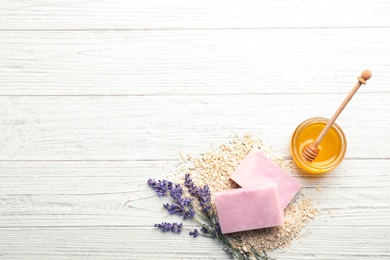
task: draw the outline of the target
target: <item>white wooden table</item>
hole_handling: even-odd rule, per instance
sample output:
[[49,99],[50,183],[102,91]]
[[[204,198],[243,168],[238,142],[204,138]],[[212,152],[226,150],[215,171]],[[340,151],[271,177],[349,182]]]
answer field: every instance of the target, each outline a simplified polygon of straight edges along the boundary
[[163,178],[175,168],[180,150],[195,156],[211,146],[227,142],[232,134],[253,133],[273,149],[276,156],[291,160],[288,147],[290,137],[295,127],[305,119],[315,116],[330,117],[354,84],[361,71],[368,68],[373,72],[373,78],[357,94],[337,121],[342,127],[348,139],[348,149],[345,159],[337,169],[319,178],[304,177],[297,170],[292,173],[304,186],[303,193],[319,202],[320,214],[304,229],[301,241],[295,241],[285,252],[275,251],[270,255],[279,259],[390,259],[390,110],[390,2],[385,0],[361,1],[341,0],[321,1],[155,0],[104,0],[30,1],[0,0],[0,259],[229,259],[215,242],[200,238],[194,239],[186,235],[162,234],[153,228],[154,223],[174,219],[162,217],[161,202],[146,185],[147,178]]

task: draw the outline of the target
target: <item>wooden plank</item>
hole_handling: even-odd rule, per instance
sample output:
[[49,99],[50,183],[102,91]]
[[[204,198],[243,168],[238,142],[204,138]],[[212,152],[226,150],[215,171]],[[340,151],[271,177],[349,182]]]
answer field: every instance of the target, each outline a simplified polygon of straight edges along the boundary
[[[175,169],[176,161],[164,162],[137,161],[115,162],[0,162],[0,228],[34,228],[93,227],[151,227],[155,223],[163,221],[180,221],[179,217],[169,216],[161,209],[163,203],[170,201],[165,198],[158,198],[152,190],[146,184],[148,178],[163,179]],[[369,227],[390,226],[389,218],[390,210],[388,202],[390,198],[390,179],[387,174],[390,164],[389,160],[346,160],[339,168],[321,177],[311,178],[301,174],[295,169],[288,170],[304,187],[301,192],[318,204],[319,214],[311,225],[321,227],[339,227],[352,226]]]
[[[160,232],[151,228],[129,228],[125,227],[115,228],[97,228],[69,228],[7,229],[0,229],[0,258],[5,259],[27,259],[33,256],[40,259],[73,259],[77,258],[102,259],[230,259],[221,249],[217,243],[207,238],[199,237],[195,239],[190,237],[184,232],[179,235]],[[389,253],[390,227],[340,227],[330,228],[308,227],[299,242],[295,241],[285,252],[277,250],[269,254],[279,259],[335,259],[388,259]]]
[[[146,190],[146,184],[142,183],[144,195],[140,194],[141,190],[117,193],[113,192],[109,193],[83,195],[28,195],[24,194],[16,195],[1,195],[0,202],[2,208],[0,216],[0,228],[61,227],[151,227],[156,223],[164,221],[183,221],[177,216],[167,216],[166,212],[161,209],[164,202],[168,203],[169,199],[155,197],[152,191]],[[305,196],[312,198],[316,203],[320,202],[317,206],[320,211],[312,225],[331,228],[341,226],[354,226],[371,227],[390,226],[389,220],[387,217],[390,213],[390,207],[386,203],[390,197],[388,188],[380,187],[375,189],[358,187],[339,188],[329,187],[325,189],[324,194],[319,194],[315,188],[308,187],[303,189]],[[187,221],[186,225],[192,227],[193,223]],[[66,180],[67,185],[73,185],[70,180]],[[88,192],[87,186],[83,188]]]
[[[217,256],[220,260],[226,258],[225,253],[215,244],[211,241],[195,239],[183,234],[175,236],[175,234],[163,234],[151,228],[145,229],[120,227],[122,228],[101,228],[39,229],[34,230],[24,229],[0,229],[0,256],[3,259],[25,259],[34,256],[40,259],[66,259],[70,258],[107,259],[172,259],[174,256],[186,259],[208,259],[212,256]],[[190,243],[197,246],[198,250],[195,255],[188,246]]]
[[[170,161],[141,161],[111,162],[0,162],[0,169],[0,255],[4,259],[25,259],[33,256],[43,259],[61,258],[134,259],[141,257],[148,259],[171,259],[177,257],[185,259],[228,259],[216,243],[202,238],[193,239],[184,233],[178,236],[158,232],[152,227],[153,223],[163,221],[181,221],[171,216],[164,218],[164,213],[159,209],[164,201],[154,196],[145,183],[148,176],[162,178],[175,168],[176,162]],[[280,259],[349,259],[353,258],[386,259],[389,253],[389,233],[390,223],[387,217],[390,213],[388,202],[390,195],[388,187],[390,180],[386,172],[390,165],[389,160],[346,160],[338,169],[319,178],[309,178],[299,174],[296,169],[292,169],[294,176],[306,187],[301,191],[318,203],[319,214],[303,231],[302,238],[284,252],[275,251],[271,255]],[[316,187],[321,187],[322,191],[318,192]]]
[[216,0],[211,2],[206,0],[190,0],[185,2],[178,0],[159,1],[155,0],[148,0],[128,1],[124,0],[106,1],[101,0],[95,1],[88,0],[82,1],[73,0],[63,1],[44,1],[40,2],[3,0],[0,9],[0,30],[58,30],[70,29],[74,30],[93,29],[185,29],[189,28],[206,29],[247,28],[256,28],[347,27],[390,27],[388,12],[390,8],[389,2],[385,0],[373,0],[368,4],[363,1],[336,0],[324,1],[263,1],[249,0],[244,3],[236,0]]
[[194,30],[142,31],[21,31],[0,31],[0,74],[1,82],[0,95],[175,95],[180,94],[203,95],[231,95],[276,93],[285,94],[319,93],[323,94],[338,93],[343,96],[352,88],[361,71],[368,68],[373,71],[373,76],[368,85],[359,91],[370,93],[389,93],[388,85],[390,73],[387,68],[390,49],[382,47],[389,45],[390,29],[365,29],[363,34],[361,29],[227,30],[205,31]]
[[[248,132],[253,133],[261,137],[266,145],[271,145],[278,156],[290,159],[289,146],[290,139],[294,130],[302,121],[314,116],[331,116],[343,97],[337,94],[319,95],[315,94],[297,95],[277,95],[203,96],[105,96],[38,97],[33,98],[21,96],[7,97],[0,97],[1,120],[0,151],[0,160],[163,160],[176,159],[178,151],[182,150],[188,153],[193,153],[208,149],[211,144],[220,144],[228,141],[233,133],[244,134]],[[338,120],[347,137],[349,147],[345,158],[388,158],[388,149],[386,144],[390,144],[390,137],[388,112],[389,94],[367,93],[356,96]],[[298,100],[303,105],[297,105]]]

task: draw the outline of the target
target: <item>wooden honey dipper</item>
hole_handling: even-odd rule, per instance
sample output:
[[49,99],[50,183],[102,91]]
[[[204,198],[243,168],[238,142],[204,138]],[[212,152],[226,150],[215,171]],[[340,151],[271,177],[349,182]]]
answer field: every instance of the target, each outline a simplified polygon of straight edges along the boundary
[[366,70],[361,73],[361,76],[357,78],[359,80],[358,81],[354,87],[344,100],[337,110],[333,116],[328,122],[325,127],[321,132],[314,143],[310,144],[308,144],[304,147],[302,151],[302,155],[305,159],[306,160],[310,162],[316,159],[318,155],[319,151],[319,150],[318,146],[333,124],[343,110],[362,84],[366,84],[366,81],[370,79],[372,75],[372,73],[368,70]]

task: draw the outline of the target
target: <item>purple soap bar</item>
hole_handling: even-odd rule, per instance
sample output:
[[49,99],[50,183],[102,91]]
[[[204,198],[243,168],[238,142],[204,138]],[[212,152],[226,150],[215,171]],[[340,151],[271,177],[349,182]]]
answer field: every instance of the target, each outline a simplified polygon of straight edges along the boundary
[[284,221],[283,210],[281,207],[277,190],[276,183],[264,186],[247,188],[241,188],[219,192],[215,194],[215,203],[218,215],[222,233],[229,233],[256,229],[281,225]]
[[299,190],[301,187],[300,183],[293,178],[277,165],[260,152],[258,149],[252,149],[237,168],[231,176],[232,180],[242,187],[249,187],[265,185],[276,182],[281,205],[283,209],[287,206]]

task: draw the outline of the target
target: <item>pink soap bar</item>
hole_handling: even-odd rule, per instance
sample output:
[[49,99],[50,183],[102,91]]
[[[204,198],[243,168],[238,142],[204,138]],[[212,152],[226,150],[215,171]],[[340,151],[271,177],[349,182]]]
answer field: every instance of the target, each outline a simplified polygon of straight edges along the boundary
[[276,183],[265,186],[246,188],[241,188],[219,192],[215,194],[215,202],[222,232],[223,233],[229,233],[256,229],[281,225],[284,221],[283,209],[281,207],[277,190]]
[[242,187],[248,187],[265,185],[267,184],[276,182],[281,205],[283,209],[287,206],[299,190],[301,187],[300,183],[293,178],[277,165],[260,152],[258,149],[252,149],[237,168],[231,176],[232,180]]

